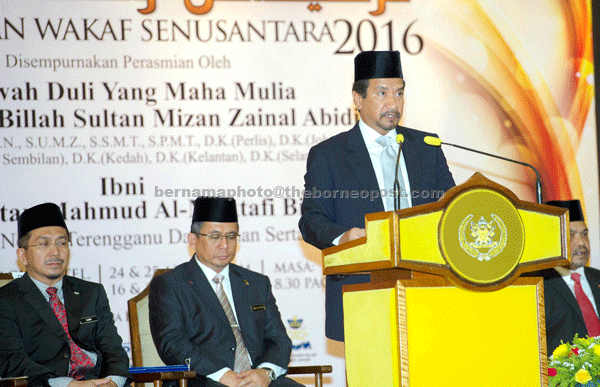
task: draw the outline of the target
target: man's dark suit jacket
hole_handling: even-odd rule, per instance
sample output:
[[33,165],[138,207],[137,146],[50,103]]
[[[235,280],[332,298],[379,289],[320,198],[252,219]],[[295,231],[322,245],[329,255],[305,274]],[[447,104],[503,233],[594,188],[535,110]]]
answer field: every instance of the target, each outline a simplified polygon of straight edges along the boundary
[[[551,356],[554,350],[561,344],[561,339],[564,343],[571,341],[576,333],[580,337],[586,337],[588,333],[581,310],[573,293],[557,271],[553,269],[549,269],[530,275],[540,276],[544,276],[544,289],[547,347],[548,351],[546,355]],[[597,309],[600,311],[600,270],[587,267],[583,270],[588,281],[594,297]]]
[[[69,341],[67,335],[48,302],[29,276],[25,274],[22,278],[16,279],[0,288],[0,377],[28,376],[33,380],[46,381],[50,378],[68,376],[70,353]],[[116,329],[105,291],[102,285],[67,276],[63,280],[63,292],[69,330],[72,338],[80,347],[98,355],[96,366],[85,375],[84,380],[96,379],[112,375],[127,377],[129,383],[132,379],[129,370],[129,358],[122,346],[122,340]]]
[[[150,326],[154,342],[161,358],[165,364],[185,364],[185,360],[189,358],[191,367],[199,375],[209,375],[226,367],[233,369],[236,343],[231,326],[214,290],[196,261],[195,255],[191,260],[152,280],[149,293]],[[231,287],[237,319],[254,368],[264,362],[269,362],[286,369],[289,363],[291,352],[291,341],[288,337],[272,293],[269,278],[233,264],[229,265]]]
[[[331,247],[334,239],[353,227],[365,228],[365,214],[385,211],[381,197],[370,200],[370,192],[379,191],[379,187],[369,154],[357,123],[351,130],[339,134],[311,148],[308,157],[305,178],[305,197],[302,204],[302,215],[299,223],[299,227],[305,241],[320,249]],[[455,185],[444,155],[440,148],[425,144],[423,138],[436,135],[404,127],[398,127],[396,131],[404,136],[402,151],[406,164],[413,206],[437,201],[444,192]],[[335,340],[343,341],[342,285],[369,282],[369,275],[328,276],[326,284],[326,336]],[[358,198],[340,198],[341,192],[359,191]],[[359,196],[362,192],[369,193],[365,199]]]

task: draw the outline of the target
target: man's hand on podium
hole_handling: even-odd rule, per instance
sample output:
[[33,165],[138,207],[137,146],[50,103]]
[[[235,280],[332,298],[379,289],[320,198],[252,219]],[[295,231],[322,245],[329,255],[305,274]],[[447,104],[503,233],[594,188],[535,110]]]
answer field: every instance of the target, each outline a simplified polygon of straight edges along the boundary
[[343,234],[339,241],[340,244],[348,242],[366,236],[366,230],[362,228],[358,228],[354,227],[347,231]]

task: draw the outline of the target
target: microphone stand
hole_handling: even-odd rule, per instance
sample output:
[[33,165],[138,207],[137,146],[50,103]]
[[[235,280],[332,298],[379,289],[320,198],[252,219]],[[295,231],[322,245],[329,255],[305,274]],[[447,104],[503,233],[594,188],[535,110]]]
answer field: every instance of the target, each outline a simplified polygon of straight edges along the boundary
[[400,195],[405,193],[400,192],[400,183],[398,177],[399,164],[400,158],[404,137],[401,133],[396,136],[396,140],[399,146],[395,168],[395,173],[394,186],[393,188],[395,193],[394,204],[394,211],[400,210],[400,206],[401,200]]
[[454,144],[443,142],[440,139],[440,144],[449,145],[458,148],[470,151],[484,155],[500,159],[522,165],[531,168],[535,172],[536,176],[536,197],[538,205],[543,203],[542,192],[542,184],[540,176],[537,169],[530,164],[523,162],[511,159],[496,155],[466,147]]

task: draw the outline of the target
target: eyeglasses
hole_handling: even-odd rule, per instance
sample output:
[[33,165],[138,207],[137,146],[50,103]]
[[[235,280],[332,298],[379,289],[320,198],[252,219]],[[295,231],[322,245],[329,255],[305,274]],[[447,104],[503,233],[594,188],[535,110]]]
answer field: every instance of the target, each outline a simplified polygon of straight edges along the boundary
[[209,241],[213,243],[218,243],[223,237],[228,243],[232,243],[236,241],[240,236],[240,234],[235,233],[231,233],[224,235],[216,232],[214,233],[206,234],[198,233],[197,235],[205,236],[208,237]]
[[34,247],[39,249],[40,250],[45,251],[49,249],[53,246],[55,246],[60,250],[67,250],[71,244],[68,240],[63,240],[61,239],[54,242],[49,239],[45,239],[43,240],[37,244],[30,245],[27,247]]

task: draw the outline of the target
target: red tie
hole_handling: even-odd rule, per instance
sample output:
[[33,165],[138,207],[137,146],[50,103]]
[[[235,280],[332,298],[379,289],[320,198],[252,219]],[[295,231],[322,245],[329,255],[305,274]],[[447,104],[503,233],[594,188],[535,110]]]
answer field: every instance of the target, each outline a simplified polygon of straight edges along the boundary
[[49,287],[46,291],[50,296],[50,304],[56,316],[60,322],[68,337],[71,354],[69,372],[69,376],[74,379],[79,380],[83,378],[85,372],[95,366],[91,359],[72,339],[68,327],[65,307],[64,306],[57,295],[57,288],[53,287]]
[[574,287],[576,298],[582,312],[587,330],[590,337],[600,336],[600,322],[591,302],[584,292],[580,280],[580,274],[574,272],[571,273],[571,277],[574,282]]

